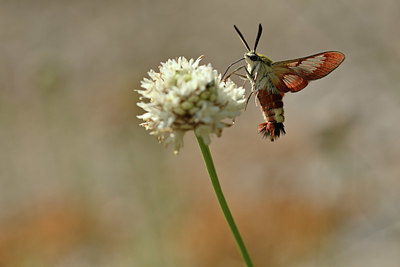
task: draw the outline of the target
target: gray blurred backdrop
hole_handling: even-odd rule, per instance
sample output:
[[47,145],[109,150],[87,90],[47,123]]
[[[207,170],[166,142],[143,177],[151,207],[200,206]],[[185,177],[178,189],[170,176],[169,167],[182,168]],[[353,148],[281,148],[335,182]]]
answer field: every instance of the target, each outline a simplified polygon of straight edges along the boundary
[[215,198],[193,133],[185,135],[185,145],[178,156],[174,156],[171,148],[164,148],[140,126],[136,115],[144,113],[136,105],[138,94],[134,92],[149,69],[156,69],[161,61],[180,56],[191,58],[206,55],[202,63],[210,63],[221,72],[246,51],[232,27],[236,23],[252,46],[260,22],[265,28],[257,50],[275,61],[305,56],[328,50],[339,50],[347,56],[345,62],[327,78],[311,83],[303,92],[285,95],[286,135],[273,144],[257,135],[257,126],[263,118],[252,99],[247,110],[220,138],[212,138],[211,149],[225,194],[256,266],[349,266],[399,266],[400,228],[400,127],[398,120],[400,113],[399,68],[400,58],[400,4],[398,0],[323,1],[319,0],[247,1],[120,0],[114,1],[26,1],[1,0],[0,5],[0,266],[194,266],[238,267],[244,265]]

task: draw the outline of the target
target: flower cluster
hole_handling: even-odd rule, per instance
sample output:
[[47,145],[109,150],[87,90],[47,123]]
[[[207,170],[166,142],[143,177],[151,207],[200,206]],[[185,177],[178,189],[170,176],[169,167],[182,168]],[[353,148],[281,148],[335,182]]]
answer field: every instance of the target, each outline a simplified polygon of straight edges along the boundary
[[153,135],[166,144],[173,144],[176,154],[183,145],[183,136],[188,131],[193,130],[197,136],[201,137],[206,144],[210,144],[210,133],[220,136],[224,127],[231,126],[236,116],[240,114],[245,104],[244,89],[235,85],[231,80],[221,81],[221,76],[209,65],[199,65],[202,56],[196,60],[180,57],[176,60],[170,59],[159,67],[159,73],[152,70],[148,72],[150,79],[145,77],[141,84],[142,90],[137,90],[141,97],[137,105],[147,112],[137,117],[145,122],[140,124]]

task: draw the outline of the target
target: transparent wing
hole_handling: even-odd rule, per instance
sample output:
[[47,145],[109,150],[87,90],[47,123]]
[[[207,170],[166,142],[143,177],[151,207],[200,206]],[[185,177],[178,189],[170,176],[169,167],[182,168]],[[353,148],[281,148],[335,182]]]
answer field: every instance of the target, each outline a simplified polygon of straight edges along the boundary
[[307,86],[309,81],[319,79],[327,75],[339,66],[343,61],[345,57],[343,53],[333,51],[315,54],[311,56],[291,60],[276,62],[272,64],[273,71],[275,75],[275,79],[272,80],[277,89],[283,92],[296,92],[301,90]]

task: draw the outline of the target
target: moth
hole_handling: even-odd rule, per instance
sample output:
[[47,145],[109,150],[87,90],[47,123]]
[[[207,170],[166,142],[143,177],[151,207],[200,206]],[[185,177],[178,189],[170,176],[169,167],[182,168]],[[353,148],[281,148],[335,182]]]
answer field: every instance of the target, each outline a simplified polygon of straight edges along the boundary
[[[329,51],[320,53],[306,57],[283,61],[273,62],[266,56],[256,52],[256,49],[262,33],[262,27],[259,23],[258,33],[255,42],[254,49],[251,50],[240,30],[234,24],[234,27],[240,38],[248,50],[242,58],[229,65],[223,76],[227,73],[230,67],[243,60],[247,63],[230,73],[224,80],[234,74],[251,82],[251,92],[247,102],[254,92],[260,105],[265,121],[258,126],[258,132],[269,138],[272,142],[281,135],[285,134],[284,123],[284,119],[283,98],[284,94],[290,92],[295,93],[305,88],[310,81],[316,80],[326,76],[339,66],[345,58],[343,53],[336,51]],[[245,75],[237,73],[243,69],[245,70]]]

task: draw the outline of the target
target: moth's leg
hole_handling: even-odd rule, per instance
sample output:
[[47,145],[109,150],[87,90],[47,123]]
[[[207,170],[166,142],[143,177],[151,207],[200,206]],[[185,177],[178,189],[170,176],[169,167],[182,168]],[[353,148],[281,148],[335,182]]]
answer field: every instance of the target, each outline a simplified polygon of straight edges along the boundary
[[254,98],[255,104],[255,106],[258,106],[257,101],[257,97]]
[[[256,88],[256,77],[254,77],[246,68],[246,74],[251,84],[251,90],[250,94],[247,99],[245,109],[246,110],[248,103],[252,95],[255,93],[257,96],[259,89]],[[257,105],[258,107],[256,97],[254,99],[256,107]]]
[[237,76],[246,82],[248,79],[248,77],[246,75],[240,74],[235,73],[236,77]]
[[252,78],[253,76],[254,82],[257,78],[257,75],[261,64],[259,61],[256,66],[252,68],[249,74]]
[[[248,79],[251,82],[252,86],[250,94],[247,99],[246,101],[245,110],[247,109],[247,106],[250,99],[253,93],[255,92],[254,87],[254,82],[253,78],[245,66],[242,66],[238,68],[231,73],[225,78],[224,77],[224,81],[230,77],[235,74],[236,75],[245,80],[243,84],[243,88],[245,84]],[[244,75],[236,73],[238,71],[244,68],[246,75]]]
[[228,66],[226,70],[222,76],[221,80],[225,81],[224,78],[226,74],[230,68],[231,67],[236,64],[243,60],[245,60],[244,56],[243,58],[240,59],[232,63]]
[[224,82],[233,75],[235,74],[236,75],[242,78],[247,78],[247,77],[241,74],[235,73],[237,72],[246,67],[244,66],[242,66],[236,69],[223,79]]
[[246,74],[247,79],[251,81],[253,84],[255,80],[252,75],[247,69],[248,68],[245,68]]
[[248,103],[252,95],[255,91],[252,90],[249,95],[246,101],[245,110],[246,111]]
[[248,68],[245,68],[247,79],[248,80],[250,81],[251,85],[251,92],[252,92],[256,91],[255,87],[256,81],[255,77],[253,77],[253,75],[246,69]]
[[253,92],[257,91],[255,87],[256,82],[256,78],[246,69],[248,68],[245,68],[247,78],[251,83],[251,93],[255,93]]

